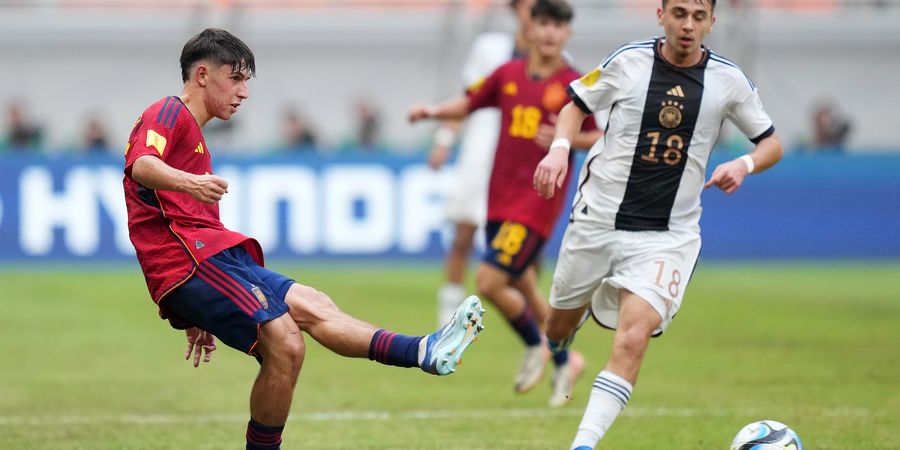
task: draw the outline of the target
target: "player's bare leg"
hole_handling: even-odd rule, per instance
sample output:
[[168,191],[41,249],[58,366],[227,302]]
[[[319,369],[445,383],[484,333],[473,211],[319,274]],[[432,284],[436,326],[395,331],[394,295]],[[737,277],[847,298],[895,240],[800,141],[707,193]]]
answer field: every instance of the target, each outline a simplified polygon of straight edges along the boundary
[[260,328],[258,352],[262,359],[260,371],[251,391],[250,402],[251,421],[248,425],[247,436],[247,448],[275,448],[281,443],[281,432],[286,422],[292,401],[294,388],[301,369],[305,353],[305,345],[299,328],[289,316],[286,314],[265,324]]
[[366,357],[373,337],[378,328],[373,325],[355,318],[341,311],[333,301],[325,294],[311,287],[296,283],[289,289],[285,300],[290,308],[290,315],[300,328],[318,342],[330,350],[340,355],[348,357]]
[[474,241],[474,237],[478,226],[474,224],[460,222],[455,224],[455,232],[453,241],[446,258],[445,269],[446,282],[438,292],[438,322],[441,326],[449,320],[459,304],[465,297],[465,289],[463,285]]
[[550,307],[546,299],[539,289],[538,282],[537,272],[535,264],[531,264],[518,279],[512,281],[512,285],[524,296],[527,307],[531,309],[534,314],[539,326],[542,330],[549,314]]
[[456,310],[454,317],[442,328],[427,336],[409,336],[390,332],[355,318],[341,311],[329,297],[313,288],[295,283],[290,288],[285,300],[290,308],[290,315],[302,331],[333,352],[348,357],[367,357],[383,364],[401,367],[418,367],[427,372],[439,375],[447,375],[454,372],[461,359],[463,353],[483,329],[482,318],[484,311],[477,297],[471,296],[463,301]]
[[479,267],[476,277],[476,281],[479,291],[498,308],[516,332],[522,339],[526,347],[521,366],[515,381],[515,391],[521,393],[526,392],[536,386],[543,377],[545,367],[550,355],[543,343],[538,321],[528,305],[523,293],[511,285],[511,277],[505,271],[483,262]]
[[606,366],[595,379],[590,399],[571,448],[579,448],[583,447],[593,449],[626,405],[630,397],[652,334],[660,325],[661,317],[646,301],[637,295],[624,289],[619,289],[619,313],[618,324],[613,343],[612,353]]

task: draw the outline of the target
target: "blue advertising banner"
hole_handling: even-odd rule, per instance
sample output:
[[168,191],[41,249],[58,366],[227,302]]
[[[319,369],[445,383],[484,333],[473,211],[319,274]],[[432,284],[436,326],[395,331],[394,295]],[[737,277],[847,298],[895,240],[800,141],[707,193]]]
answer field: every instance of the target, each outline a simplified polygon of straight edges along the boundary
[[[449,244],[452,232],[443,213],[444,195],[453,179],[452,167],[436,173],[428,168],[422,156],[358,155],[325,156],[307,154],[292,156],[216,159],[216,172],[230,182],[229,193],[221,203],[222,220],[227,226],[259,239],[269,258],[440,258]],[[703,194],[703,259],[900,258],[900,181],[900,156],[833,156],[791,156],[766,174],[751,177],[737,194],[729,197],[714,189]],[[0,262],[56,260],[132,260],[133,251],[128,237],[122,187],[122,159],[113,156],[84,158],[5,155],[0,161]],[[555,259],[567,217],[563,217],[544,254]]]

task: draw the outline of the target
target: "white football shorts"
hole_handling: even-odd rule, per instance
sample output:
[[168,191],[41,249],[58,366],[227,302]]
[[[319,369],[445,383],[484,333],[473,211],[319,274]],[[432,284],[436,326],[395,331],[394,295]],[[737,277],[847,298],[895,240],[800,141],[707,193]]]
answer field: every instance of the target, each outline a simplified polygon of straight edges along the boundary
[[475,111],[467,121],[456,166],[455,178],[448,193],[446,208],[446,213],[449,220],[455,223],[467,223],[475,225],[484,225],[487,213],[487,194],[499,133],[500,121],[499,112],[493,109]]
[[636,294],[649,303],[657,312],[663,321],[653,335],[659,335],[665,330],[678,311],[699,256],[701,241],[699,233],[692,231],[631,231],[603,229],[588,221],[576,221],[569,224],[564,236],[551,288],[550,303],[555,309],[572,310],[590,303],[593,316],[602,326],[612,329],[617,328],[619,307],[619,289],[626,289]]

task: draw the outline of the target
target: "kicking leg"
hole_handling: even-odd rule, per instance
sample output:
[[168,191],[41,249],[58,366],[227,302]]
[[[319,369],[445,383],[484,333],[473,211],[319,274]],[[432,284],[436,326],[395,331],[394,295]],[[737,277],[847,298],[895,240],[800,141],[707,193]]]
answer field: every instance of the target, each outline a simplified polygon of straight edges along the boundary
[[588,404],[574,441],[571,448],[580,450],[592,449],[610,427],[629,400],[641,366],[650,338],[661,322],[661,317],[650,304],[635,294],[624,289],[619,289],[619,312],[618,325],[613,342],[612,354],[606,366],[595,379]]
[[259,334],[258,353],[262,358],[260,371],[251,391],[250,402],[251,417],[246,436],[248,450],[266,450],[280,448],[281,434],[287,419],[293,395],[294,388],[301,368],[305,353],[305,345],[299,328],[287,314],[282,316],[261,326]]
[[289,290],[285,300],[290,308],[290,314],[300,329],[306,332],[318,342],[335,353],[349,357],[365,357],[387,365],[402,367],[419,367],[427,372],[442,375],[452,374],[464,351],[482,329],[481,319],[484,311],[477,297],[469,297],[460,305],[451,321],[441,329],[427,336],[410,336],[393,333],[357,319],[341,311],[327,295],[312,288],[295,283]]

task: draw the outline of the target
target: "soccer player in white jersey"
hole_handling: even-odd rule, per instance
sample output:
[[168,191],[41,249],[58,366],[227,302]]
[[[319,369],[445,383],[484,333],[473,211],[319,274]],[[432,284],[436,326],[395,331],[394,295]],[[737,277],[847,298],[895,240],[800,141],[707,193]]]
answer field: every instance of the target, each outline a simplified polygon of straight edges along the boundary
[[[598,324],[615,330],[611,354],[606,365],[594,381],[590,399],[571,448],[579,450],[593,449],[629,400],[650,338],[663,333],[677,312],[700,252],[700,194],[704,188],[717,187],[729,195],[739,190],[748,175],[768,169],[780,160],[784,151],[771,120],[763,108],[755,85],[736,65],[703,46],[701,41],[713,29],[715,0],[663,0],[657,15],[666,37],[631,43],[616,50],[597,68],[569,86],[571,101],[560,113],[551,150],[534,172],[534,186],[543,196],[552,197],[565,178],[570,142],[589,113],[611,107],[607,133],[592,149],[580,175],[579,186],[557,266],[550,295],[551,311],[545,331],[553,351],[567,347],[589,310]],[[717,167],[704,184],[708,159],[725,119],[731,120],[756,145],[751,152]]]
[[[460,145],[460,154],[457,162],[455,179],[447,198],[447,217],[454,225],[454,239],[445,261],[445,283],[438,292],[438,323],[443,324],[451,317],[466,294],[463,284],[474,240],[475,232],[485,222],[488,186],[500,127],[500,116],[497,108],[486,108],[475,112],[467,119],[464,133]],[[518,30],[513,34],[495,31],[482,33],[476,39],[462,70],[462,79],[466,88],[486,78],[497,68],[511,59],[525,56],[529,45],[527,31],[531,21],[531,7],[535,0],[511,0],[510,6],[517,20]],[[449,120],[443,122],[436,134],[428,162],[433,169],[439,169],[449,159],[457,131],[461,128],[461,121]],[[546,131],[548,142],[552,135],[552,130]]]

